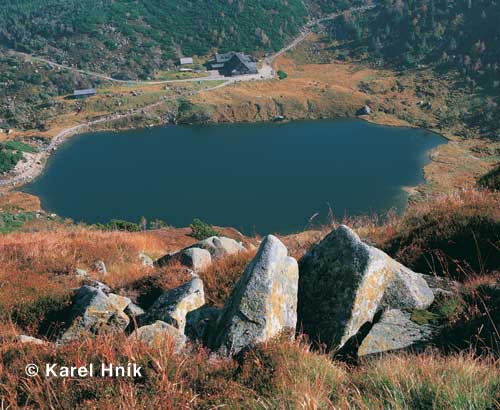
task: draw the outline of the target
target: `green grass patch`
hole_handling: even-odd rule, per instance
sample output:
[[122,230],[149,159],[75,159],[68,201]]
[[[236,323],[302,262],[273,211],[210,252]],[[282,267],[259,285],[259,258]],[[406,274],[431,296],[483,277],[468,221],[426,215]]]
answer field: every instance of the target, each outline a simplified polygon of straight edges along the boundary
[[4,149],[0,151],[0,173],[8,172],[12,170],[21,159],[24,159],[23,153],[18,151],[16,152]]
[[5,149],[14,151],[18,151],[31,153],[35,153],[39,152],[39,149],[23,142],[14,140],[12,140],[5,143]]
[[36,214],[32,212],[27,212],[23,213],[15,213],[17,214],[9,213],[0,213],[0,233],[8,233],[16,230],[22,228],[24,224],[32,220],[36,217]]

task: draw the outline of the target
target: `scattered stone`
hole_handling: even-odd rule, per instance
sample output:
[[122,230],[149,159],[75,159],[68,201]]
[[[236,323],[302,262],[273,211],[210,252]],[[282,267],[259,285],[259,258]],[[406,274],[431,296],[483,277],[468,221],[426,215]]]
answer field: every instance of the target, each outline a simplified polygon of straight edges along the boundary
[[216,259],[227,255],[231,255],[236,254],[240,252],[245,251],[245,247],[239,242],[233,239],[225,237],[221,237],[213,236],[199,242],[188,248],[200,248],[205,249],[210,252],[212,258]]
[[129,324],[129,319],[123,310],[132,302],[128,298],[116,295],[111,293],[107,295],[100,289],[85,285],[77,289],[73,298],[72,314],[73,320],[71,325],[62,336],[60,340],[62,343],[78,339],[87,336],[96,334],[103,330],[112,329],[124,330]]
[[43,340],[31,336],[25,335],[19,335],[17,336],[16,337],[16,341],[22,344],[28,344],[45,345],[48,343],[47,342]]
[[204,290],[202,281],[199,277],[195,277],[190,281],[174,289],[167,291],[160,296],[147,311],[145,315],[141,318],[141,323],[151,323],[157,320],[165,322],[179,329],[181,333],[184,333],[187,313],[199,308],[205,304]]
[[129,336],[131,338],[136,338],[144,343],[157,347],[160,346],[165,338],[171,338],[174,345],[174,349],[177,353],[185,346],[187,337],[176,328],[164,322],[158,320],[152,324],[141,327]]
[[235,354],[257,343],[266,341],[288,329],[295,330],[297,319],[298,264],[295,259],[289,256],[286,248],[276,236],[269,235],[262,242],[258,252],[233,290],[222,312],[215,331],[211,338],[210,345],[224,353]]
[[77,268],[75,271],[75,275],[78,277],[82,278],[86,278],[88,277],[88,273],[87,271],[83,269]]
[[[188,250],[195,249],[202,249],[208,251],[211,257],[211,260],[225,256],[235,254],[246,250],[242,244],[230,238],[213,236],[192,245],[179,251],[167,254],[155,261],[154,264],[159,267],[163,267],[173,259],[179,259],[183,263],[190,267],[194,253]],[[207,263],[207,256],[197,253],[196,255],[203,259],[202,265]]]
[[432,338],[433,330],[431,326],[427,325],[418,325],[410,320],[411,314],[397,309],[391,309],[383,313],[378,323],[374,324],[368,334],[362,342],[358,350],[358,356],[360,357],[368,355],[408,348],[417,348]]
[[388,287],[396,277],[397,281],[390,290],[387,297],[394,295],[401,295],[415,280],[422,288],[405,297],[405,301],[394,300],[390,303],[406,305],[417,304],[427,305],[429,296],[420,281],[403,269],[401,265],[380,250],[366,244],[347,226],[341,225],[328,235],[307,254],[300,261],[298,316],[304,331],[317,341],[327,343],[329,348],[340,348],[352,337],[357,334],[361,327],[366,323],[372,322],[377,311],[382,308],[382,299]]
[[210,252],[204,249],[200,248],[189,248],[181,252],[180,260],[182,264],[192,269],[196,272],[204,271],[206,269],[211,265],[212,261]]
[[111,293],[111,288],[107,285],[99,281],[95,280],[85,280],[83,284],[91,287],[96,288],[107,294]]
[[372,111],[370,107],[367,105],[365,105],[356,112],[357,115],[371,115]]
[[103,275],[107,275],[107,270],[106,266],[104,262],[100,260],[94,262],[93,266],[94,270]]
[[152,268],[154,267],[154,263],[152,258],[145,254],[146,253],[141,252],[138,256],[140,261],[141,261],[142,265],[148,267]]

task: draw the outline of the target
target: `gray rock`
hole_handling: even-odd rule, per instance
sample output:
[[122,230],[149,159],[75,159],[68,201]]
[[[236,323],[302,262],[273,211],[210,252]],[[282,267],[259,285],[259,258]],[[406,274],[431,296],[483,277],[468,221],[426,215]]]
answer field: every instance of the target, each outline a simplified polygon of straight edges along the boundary
[[93,267],[94,270],[103,275],[107,275],[107,270],[106,266],[104,262],[100,260],[94,262]]
[[270,235],[263,240],[258,252],[233,290],[225,305],[210,343],[212,347],[228,354],[237,354],[242,350],[255,344],[266,341],[288,329],[294,331],[297,320],[296,312],[297,304],[298,268],[296,260],[289,256],[286,248],[277,237]]
[[145,311],[139,306],[131,302],[126,308],[124,311],[130,318],[137,318],[145,314]]
[[155,321],[154,323],[141,327],[129,336],[129,338],[135,338],[140,341],[154,347],[159,347],[166,338],[170,338],[174,345],[174,351],[179,352],[185,345],[187,340],[185,335],[181,333],[178,329],[162,321]]
[[143,252],[140,252],[138,256],[143,266],[150,267],[150,268],[154,267],[154,263],[152,258],[147,255]]
[[356,114],[359,115],[370,115],[372,113],[372,109],[367,105],[364,106],[358,110]]
[[73,297],[72,314],[73,320],[70,326],[62,336],[59,341],[63,343],[84,337],[96,334],[104,330],[123,330],[129,325],[129,318],[124,312],[125,308],[131,303],[130,299],[120,296],[111,293],[107,295],[100,289],[85,285],[78,289]]
[[[361,327],[366,323],[372,322],[376,313],[383,307],[382,299],[389,285],[396,279],[386,299],[398,296],[398,300],[392,299],[391,303],[402,305],[420,304],[425,306],[429,301],[429,295],[421,281],[408,273],[402,266],[380,250],[366,244],[347,226],[341,225],[327,236],[300,260],[300,266],[298,317],[304,331],[315,340],[325,343],[331,348],[340,348],[352,337],[357,334]],[[415,281],[422,287],[407,294],[403,294]]]
[[429,275],[421,274],[422,277],[426,282],[435,296],[449,296],[457,293],[460,289],[460,283],[444,277],[433,276]]
[[395,262],[396,269],[394,277],[385,289],[384,296],[381,304],[385,308],[392,308],[406,310],[420,309],[421,310],[427,309],[434,302],[434,295],[427,283],[421,275],[412,271],[399,263]]
[[204,271],[206,269],[211,265],[212,261],[210,252],[204,249],[200,248],[190,248],[182,251],[181,253],[180,260],[182,264],[192,269],[196,272]]
[[41,345],[45,345],[48,343],[45,341],[31,336],[25,335],[19,335],[17,336],[16,337],[16,341],[22,344],[30,344]]
[[367,336],[363,340],[358,350],[359,357],[391,351],[410,348],[419,348],[431,339],[433,334],[433,330],[431,326],[425,325],[418,325],[410,320],[410,313],[405,312],[395,309],[391,309],[383,313],[378,323],[374,324]]
[[222,310],[217,308],[205,305],[200,308],[188,313],[186,317],[186,322],[185,333],[188,338],[192,340],[196,340],[201,342],[204,344],[208,344],[210,335],[215,331],[215,327],[220,316]]
[[[226,237],[218,237],[214,236],[198,242],[190,246],[179,251],[167,254],[155,261],[154,264],[159,267],[163,267],[172,260],[177,259],[188,266],[192,263],[189,259],[194,254],[191,252],[186,252],[191,249],[203,249],[209,252],[212,260],[228,255],[232,255],[246,250],[244,246],[241,243]],[[205,261],[207,256],[202,256]],[[203,255],[199,253],[196,255]],[[184,262],[182,261],[185,256]]]
[[158,320],[165,322],[179,329],[183,334],[185,328],[186,320],[186,316],[189,312],[199,308],[205,304],[205,299],[204,294],[203,283],[200,278],[196,277],[190,281],[174,289],[165,292],[159,297],[141,318],[141,323],[151,323]]
[[99,281],[93,280],[85,280],[83,283],[88,286],[91,287],[98,289],[107,294],[111,293],[111,288],[107,285]]
[[83,278],[87,278],[88,277],[88,273],[87,271],[83,269],[78,268],[76,269],[75,270],[75,276]]
[[213,236],[199,242],[189,247],[190,248],[201,248],[209,251],[211,255],[214,259],[222,257],[227,255],[231,255],[236,254],[240,252],[245,251],[245,247],[241,243],[234,240],[230,238]]

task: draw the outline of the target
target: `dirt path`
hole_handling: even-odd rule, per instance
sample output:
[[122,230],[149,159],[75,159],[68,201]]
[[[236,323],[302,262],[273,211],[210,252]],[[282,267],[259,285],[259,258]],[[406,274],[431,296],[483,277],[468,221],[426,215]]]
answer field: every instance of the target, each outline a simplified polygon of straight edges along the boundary
[[[237,82],[260,81],[274,79],[275,73],[272,64],[281,55],[294,48],[306,39],[312,32],[312,27],[325,21],[338,17],[342,13],[334,13],[311,21],[302,28],[300,35],[283,48],[264,60],[258,74],[236,76],[228,78],[214,72],[205,77],[176,80],[154,81],[139,81],[119,80],[105,74],[93,72],[59,64],[43,58],[11,50],[11,54],[20,56],[31,61],[42,62],[59,68],[121,84],[154,85],[172,83],[182,83],[202,81],[214,81],[221,80],[225,82],[216,86],[200,90],[190,94],[191,96],[204,92],[215,90]],[[143,107],[123,113],[113,114],[67,128],[57,134],[43,151],[35,155],[25,155],[26,160],[17,165],[12,172],[0,181],[0,188],[9,189],[26,184],[41,174],[50,155],[63,142],[70,136],[86,131],[97,125],[130,117],[143,111],[152,109],[170,100],[177,99],[181,96],[173,96]],[[363,12],[374,8],[376,6],[365,6],[348,9],[352,12]]]
[[[20,161],[12,171],[4,179],[0,180],[0,188],[11,188],[18,187],[27,183],[34,179],[41,174],[49,157],[57,148],[62,143],[70,136],[87,131],[100,124],[111,122],[130,117],[143,111],[152,109],[163,104],[167,101],[178,99],[180,96],[176,95],[168,98],[164,98],[152,104],[122,113],[113,114],[101,117],[97,119],[76,125],[65,129],[57,134],[43,150],[36,154],[30,154],[24,153],[25,161]],[[212,91],[236,82],[234,81],[227,81],[219,85],[192,92],[191,90],[190,95],[195,95],[201,92]]]

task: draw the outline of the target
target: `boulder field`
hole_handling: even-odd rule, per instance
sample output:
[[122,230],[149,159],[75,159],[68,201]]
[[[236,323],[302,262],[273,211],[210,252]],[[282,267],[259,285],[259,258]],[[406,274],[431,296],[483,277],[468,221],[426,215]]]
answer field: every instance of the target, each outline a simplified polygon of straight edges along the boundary
[[228,238],[212,237],[156,261],[154,266],[163,266],[174,258],[190,268],[193,279],[174,289],[166,289],[148,309],[135,305],[129,298],[115,294],[104,284],[97,282],[87,284],[76,290],[73,300],[70,324],[57,343],[66,343],[84,336],[89,336],[108,330],[121,330],[146,343],[155,344],[167,337],[180,352],[193,342],[200,343],[221,354],[236,355],[277,336],[294,337],[297,329],[307,334],[313,343],[320,344],[333,351],[347,349],[358,357],[407,348],[418,348],[431,340],[436,330],[428,325],[420,325],[411,321],[411,311],[429,309],[437,293],[445,291],[428,277],[414,272],[399,263],[380,250],[365,243],[347,226],[341,225],[335,229],[298,261],[288,255],[288,250],[276,236],[268,235],[263,239],[256,254],[233,289],[224,306],[220,309],[206,304],[203,282],[196,272],[207,268],[213,260],[246,250],[242,244]]

